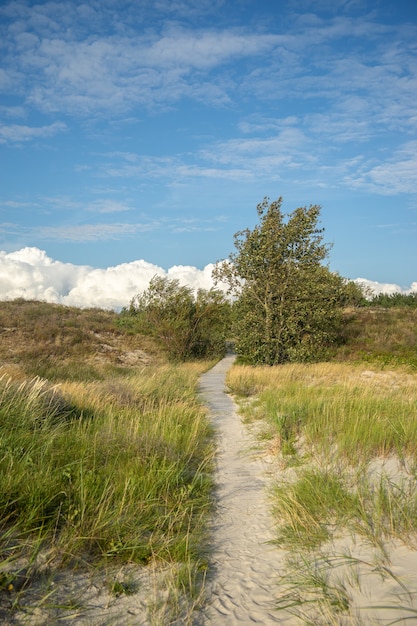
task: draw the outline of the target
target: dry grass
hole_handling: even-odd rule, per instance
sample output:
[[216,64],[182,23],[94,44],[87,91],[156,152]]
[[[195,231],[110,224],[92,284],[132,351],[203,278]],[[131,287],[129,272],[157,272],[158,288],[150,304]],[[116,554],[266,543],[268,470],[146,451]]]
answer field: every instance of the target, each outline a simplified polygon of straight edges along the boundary
[[254,423],[263,440],[262,448],[276,459],[277,477],[271,496],[277,527],[277,542],[288,554],[286,570],[280,582],[281,596],[278,608],[297,617],[298,623],[346,625],[397,623],[396,619],[414,620],[417,608],[417,583],[414,579],[417,550],[417,400],[417,374],[415,365],[416,311],[360,311],[351,322],[349,342],[335,354],[332,362],[254,368],[237,365],[229,371],[227,383],[239,402],[242,414],[247,421]]
[[337,361],[344,360],[376,363],[382,366],[390,367],[400,365],[406,365],[415,370],[417,369],[417,309],[410,307],[395,307],[389,308],[375,307],[354,309],[345,312],[344,343],[334,352],[333,357]]
[[7,366],[12,376],[30,377],[39,376],[52,381],[75,380],[102,380],[113,373],[118,374],[127,368],[150,363],[159,363],[166,360],[150,338],[132,334],[129,329],[121,326],[119,316],[114,312],[97,309],[80,309],[33,301],[18,300],[0,303],[0,357],[3,367]]
[[[98,310],[82,310],[36,302],[19,301],[0,303],[0,454],[0,619],[13,619],[42,606],[43,619],[48,622],[59,598],[65,615],[72,610],[82,614],[82,607],[61,598],[55,574],[73,567],[83,570],[88,565],[89,573],[136,566],[165,573],[155,577],[163,587],[153,597],[163,598],[163,606],[148,606],[149,615],[185,613],[199,600],[206,564],[206,518],[211,508],[212,435],[205,411],[197,398],[196,387],[199,375],[212,364],[203,362],[172,366],[150,339],[132,334],[129,328],[121,326],[116,313]],[[117,579],[111,583],[111,595],[125,596],[136,589],[135,584]]]

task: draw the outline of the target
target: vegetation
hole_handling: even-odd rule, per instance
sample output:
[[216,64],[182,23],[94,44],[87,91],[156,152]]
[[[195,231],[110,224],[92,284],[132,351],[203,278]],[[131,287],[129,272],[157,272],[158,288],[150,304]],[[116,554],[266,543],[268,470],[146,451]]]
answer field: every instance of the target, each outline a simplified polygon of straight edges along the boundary
[[[19,301],[0,304],[2,335],[0,385],[0,604],[15,610],[25,605],[25,589],[46,572],[65,566],[99,568],[132,563],[173,572],[163,583],[190,597],[197,590],[205,570],[206,518],[211,506],[212,434],[205,412],[196,396],[196,383],[201,372],[212,364],[207,362],[171,366],[149,338],[131,334],[120,325],[116,314],[95,310],[84,311],[40,303]],[[135,588],[127,582],[114,580],[110,586],[114,593]],[[38,602],[54,605],[54,586],[49,586]],[[49,379],[32,376],[37,364],[43,372],[54,373]]]
[[[334,352],[331,361],[312,364],[295,363],[272,367],[235,366],[229,372],[228,385],[239,400],[243,417],[255,426],[261,440],[275,456],[280,469],[270,497],[277,525],[276,541],[287,553],[287,564],[280,583],[281,592],[278,608],[296,615],[301,623],[312,624],[369,623],[373,623],[366,592],[361,595],[367,579],[371,579],[378,589],[395,584],[404,596],[402,602],[404,615],[414,619],[415,606],[404,582],[397,579],[391,562],[390,548],[403,545],[417,550],[417,448],[415,346],[417,319],[412,308],[364,308],[349,314],[344,346]],[[399,612],[385,600],[384,607],[393,609],[393,624]],[[391,350],[392,360],[381,359],[381,354],[388,355]]]
[[322,264],[328,255],[329,246],[323,242],[323,230],[318,227],[320,206],[313,206],[296,209],[291,215],[285,216],[281,210],[282,198],[270,203],[266,197],[257,209],[260,222],[253,230],[247,229],[235,235],[236,252],[230,255],[229,260],[217,265],[215,272],[216,280],[226,281],[236,301],[234,307],[234,334],[236,338],[236,350],[242,362],[254,365],[264,364],[271,365],[294,361],[309,361],[323,358],[326,349],[337,341],[341,325],[341,308],[351,295],[352,288],[348,289],[345,281]]
[[39,377],[56,382],[63,380],[83,381],[102,380],[110,376],[127,373],[130,366],[146,364],[150,360],[157,363],[162,359],[160,351],[151,339],[135,334],[120,324],[120,316],[114,312],[97,309],[82,309],[34,301],[16,300],[0,302],[0,358],[2,363],[17,376]]
[[343,324],[340,345],[334,348],[328,355],[329,359],[340,361],[349,361],[366,362],[384,367],[404,366],[417,370],[417,311],[414,307],[404,306],[397,306],[388,308],[380,306],[364,306],[345,310],[343,314]]
[[387,294],[383,293],[376,295],[370,297],[363,302],[362,301],[362,305],[374,307],[378,306],[387,308],[396,307],[410,307],[417,308],[417,292],[407,294],[399,293]]
[[209,291],[200,288],[194,296],[192,289],[186,286],[181,286],[177,280],[155,276],[151,281],[148,289],[133,298],[128,309],[123,310],[122,315],[124,319],[129,318],[138,332],[151,336],[162,346],[171,360],[182,361],[198,358],[217,358],[224,355],[230,307],[222,292],[213,289]]

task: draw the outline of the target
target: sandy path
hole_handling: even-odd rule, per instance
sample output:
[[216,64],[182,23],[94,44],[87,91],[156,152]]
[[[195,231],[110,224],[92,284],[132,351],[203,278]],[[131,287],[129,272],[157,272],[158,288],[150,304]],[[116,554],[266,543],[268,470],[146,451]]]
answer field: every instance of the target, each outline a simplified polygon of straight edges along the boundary
[[245,430],[232,399],[225,391],[225,374],[235,359],[229,355],[201,377],[201,394],[210,410],[212,419],[218,434],[218,453],[216,475],[218,508],[212,525],[213,545],[212,565],[207,587],[209,603],[201,623],[227,626],[284,623],[283,616],[274,610],[274,596],[277,591],[277,581],[280,556],[278,549],[268,543],[273,537],[273,525],[266,494],[268,481],[266,464],[249,449],[253,441]]

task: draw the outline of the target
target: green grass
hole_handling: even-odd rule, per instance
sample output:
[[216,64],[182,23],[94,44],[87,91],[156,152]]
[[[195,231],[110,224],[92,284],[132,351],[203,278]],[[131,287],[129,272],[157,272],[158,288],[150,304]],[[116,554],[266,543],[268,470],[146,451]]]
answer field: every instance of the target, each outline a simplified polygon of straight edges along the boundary
[[258,391],[243,411],[259,417],[265,417],[283,442],[293,442],[301,436],[312,446],[319,445],[322,452],[328,451],[340,458],[348,458],[353,462],[366,461],[378,455],[396,453],[402,456],[417,455],[417,422],[414,418],[417,412],[417,399],[414,393],[414,378],[404,372],[392,373],[365,370],[363,366],[357,365],[324,363],[315,365],[290,365],[277,368],[258,368],[253,370],[243,367],[235,367],[228,380],[229,385],[234,393],[241,396],[241,388],[250,386]]
[[301,545],[309,548],[314,547],[323,543],[331,538],[333,529],[336,525],[340,528],[344,524],[354,515],[358,507],[357,498],[345,486],[342,479],[333,472],[316,468],[306,470],[301,472],[298,480],[292,484],[283,484],[275,486],[273,492],[275,516],[281,522],[277,542],[284,547],[295,548]]
[[[237,398],[246,421],[257,421],[257,428],[270,452],[276,455],[281,471],[271,491],[271,505],[276,523],[276,543],[287,552],[287,566],[280,583],[281,591],[277,609],[294,614],[304,624],[340,624],[348,621],[352,605],[351,592],[353,588],[360,588],[364,578],[380,573],[381,581],[393,580],[402,588],[403,583],[392,574],[390,567],[390,547],[394,541],[411,549],[417,549],[417,400],[415,392],[417,376],[412,369],[398,366],[393,370],[356,362],[350,363],[293,364],[270,368],[235,366],[229,371],[227,383]],[[335,546],[346,538],[370,552],[369,563],[343,553]]]
[[[0,375],[0,599],[11,593],[10,607],[25,605],[26,581],[36,580],[39,568],[87,568],[97,571],[136,563],[140,567],[161,568],[170,572],[160,580],[166,587],[166,600],[178,613],[184,610],[184,597],[195,603],[200,596],[207,565],[207,520],[212,508],[213,432],[197,393],[198,376],[212,364],[204,362],[170,365],[149,339],[135,336],[117,326],[117,314],[94,310],[84,311],[40,303],[0,303],[0,351],[4,363]],[[110,580],[108,589],[116,596],[135,592],[134,581]],[[53,602],[47,595],[37,600],[42,604]]]
[[[174,370],[164,369],[158,395],[148,382],[131,376],[128,388],[141,399],[140,411],[134,406],[120,407],[105,394],[100,398],[100,387],[87,389],[93,400],[67,392],[65,399],[39,380],[16,384],[7,379],[1,380],[0,435],[0,479],[1,485],[0,508],[3,531],[13,525],[15,536],[28,538],[32,533],[53,544],[63,557],[72,557],[78,553],[92,557],[116,557],[145,563],[154,558],[180,560],[187,558],[198,534],[201,516],[209,507],[211,456],[210,430],[204,412],[193,397],[192,377],[178,366]],[[155,370],[149,378],[158,379]]]

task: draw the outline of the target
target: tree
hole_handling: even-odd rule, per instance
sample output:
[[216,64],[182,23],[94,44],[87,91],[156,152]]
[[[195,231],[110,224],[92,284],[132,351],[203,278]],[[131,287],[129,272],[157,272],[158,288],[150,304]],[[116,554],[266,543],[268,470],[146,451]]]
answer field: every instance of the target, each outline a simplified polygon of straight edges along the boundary
[[171,359],[176,360],[185,360],[195,358],[223,356],[225,349],[225,341],[230,310],[230,306],[223,293],[218,290],[213,289],[209,291],[200,289],[195,296],[191,287],[180,285],[178,280],[158,276],[154,276],[150,282],[148,289],[133,298],[128,309],[123,311],[124,315],[134,316],[136,323],[136,327],[139,332],[153,336],[165,349]]
[[323,242],[323,229],[317,227],[321,208],[317,205],[299,208],[287,216],[281,211],[282,197],[272,203],[266,198],[257,208],[260,223],[252,230],[246,229],[235,234],[235,252],[230,255],[228,260],[218,263],[214,271],[214,280],[227,282],[229,291],[236,299],[234,307],[234,328],[237,352],[243,361],[252,364],[274,364],[300,360],[312,360],[320,356],[324,348],[337,339],[340,320],[340,308],[345,296],[344,280],[323,265],[331,247]]

